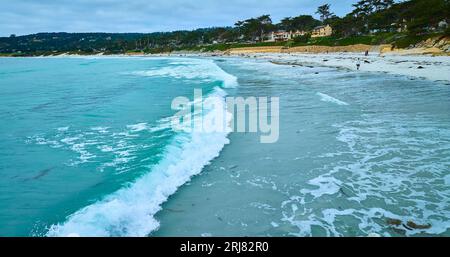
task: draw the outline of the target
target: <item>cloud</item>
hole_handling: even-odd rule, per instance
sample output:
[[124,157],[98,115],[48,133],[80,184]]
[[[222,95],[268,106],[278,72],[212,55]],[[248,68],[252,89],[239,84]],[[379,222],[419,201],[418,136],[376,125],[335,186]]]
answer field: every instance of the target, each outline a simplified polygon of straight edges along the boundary
[[351,10],[351,6],[357,0],[229,0],[225,1],[221,0],[129,0],[125,1],[117,0],[0,0],[0,36],[7,36],[14,33],[20,35],[41,32],[142,32],[168,31],[218,26],[232,26],[236,21],[264,14],[271,14],[275,22],[285,17],[306,14],[314,14],[318,5],[330,3],[334,12],[339,15],[343,15]]

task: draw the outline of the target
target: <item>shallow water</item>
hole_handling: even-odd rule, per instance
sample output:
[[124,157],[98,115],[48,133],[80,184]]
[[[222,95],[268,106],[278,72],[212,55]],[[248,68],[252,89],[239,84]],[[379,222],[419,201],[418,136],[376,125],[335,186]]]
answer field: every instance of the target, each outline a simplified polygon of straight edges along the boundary
[[[385,236],[450,235],[450,88],[442,84],[383,74],[350,72],[336,69],[283,66],[257,61],[236,60],[222,63],[220,67],[239,78],[239,86],[234,94],[242,96],[279,96],[281,105],[280,116],[280,141],[271,145],[261,145],[257,135],[235,133],[230,135],[231,144],[226,146],[219,157],[198,176],[172,196],[157,216],[161,223],[161,228],[152,235],[159,236],[179,235],[183,236],[366,236],[374,232]],[[432,225],[429,229],[417,230],[404,227],[409,221],[424,225]],[[401,225],[392,225],[399,220],[403,221]]]
[[[1,235],[38,236],[96,235],[105,236],[212,236],[365,236],[372,232],[387,236],[424,235],[450,235],[450,87],[439,83],[383,74],[355,72],[319,67],[282,66],[256,60],[231,59],[221,60],[128,58],[0,58],[0,115],[3,121],[0,125],[0,219]],[[169,104],[176,95],[192,98],[193,88],[202,87],[204,94],[251,96],[280,96],[280,140],[275,144],[259,144],[259,134],[243,133],[190,134],[173,132],[168,125],[168,120],[174,113]],[[389,219],[432,225],[429,229],[418,230],[390,224]],[[169,201],[159,207],[170,196]]]
[[159,204],[193,174],[197,173],[211,159],[215,157],[227,141],[226,134],[213,134],[202,136],[194,134],[176,133],[170,128],[170,116],[175,113],[171,108],[172,99],[179,96],[191,97],[194,87],[202,87],[204,94],[220,94],[220,87],[234,86],[235,78],[224,72],[210,60],[120,58],[1,58],[0,63],[1,110],[0,143],[0,221],[1,235],[34,236],[48,235],[53,236],[79,235],[84,236],[143,236],[154,230],[158,223],[152,219],[152,214],[159,210]]

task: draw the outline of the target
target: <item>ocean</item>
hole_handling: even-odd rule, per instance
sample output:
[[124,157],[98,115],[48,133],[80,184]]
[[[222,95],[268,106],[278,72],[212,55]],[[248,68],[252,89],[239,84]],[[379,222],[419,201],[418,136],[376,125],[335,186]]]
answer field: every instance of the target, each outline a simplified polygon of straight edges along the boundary
[[[379,73],[357,72],[334,68],[279,65],[262,60],[221,58],[75,57],[52,58],[0,58],[0,236],[366,236],[373,233],[385,236],[450,236],[450,88],[445,83]],[[169,122],[176,112],[171,107],[172,99],[182,96],[192,99],[195,88],[201,88],[205,96],[214,96],[224,100],[226,96],[259,97],[280,97],[280,118],[279,140],[272,144],[261,144],[259,133],[233,133],[225,132],[206,133],[174,131]]]

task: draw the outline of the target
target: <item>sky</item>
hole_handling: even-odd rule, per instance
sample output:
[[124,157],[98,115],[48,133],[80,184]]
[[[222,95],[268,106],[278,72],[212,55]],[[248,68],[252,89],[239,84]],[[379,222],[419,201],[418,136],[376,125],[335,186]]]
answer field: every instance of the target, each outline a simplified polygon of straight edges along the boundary
[[319,5],[329,3],[333,12],[341,17],[352,10],[352,4],[358,0],[0,0],[0,36],[7,36],[11,34],[22,35],[43,32],[141,32],[145,33],[162,31],[185,30],[200,28],[224,26],[232,26],[236,21],[271,13],[273,21],[277,22],[284,17],[296,16],[302,14],[311,14],[318,18],[315,13]]

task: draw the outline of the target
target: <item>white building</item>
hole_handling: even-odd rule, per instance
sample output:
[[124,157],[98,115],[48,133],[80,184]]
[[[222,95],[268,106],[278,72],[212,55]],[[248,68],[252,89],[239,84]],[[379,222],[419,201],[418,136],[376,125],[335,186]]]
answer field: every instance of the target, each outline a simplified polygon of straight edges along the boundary
[[448,24],[446,20],[443,20],[438,23],[438,27],[441,29],[445,29],[448,28]]
[[308,32],[296,30],[298,31],[280,31],[272,32],[266,35],[267,40],[265,41],[268,42],[284,42],[296,38],[294,37],[303,36],[307,34],[307,33]]

